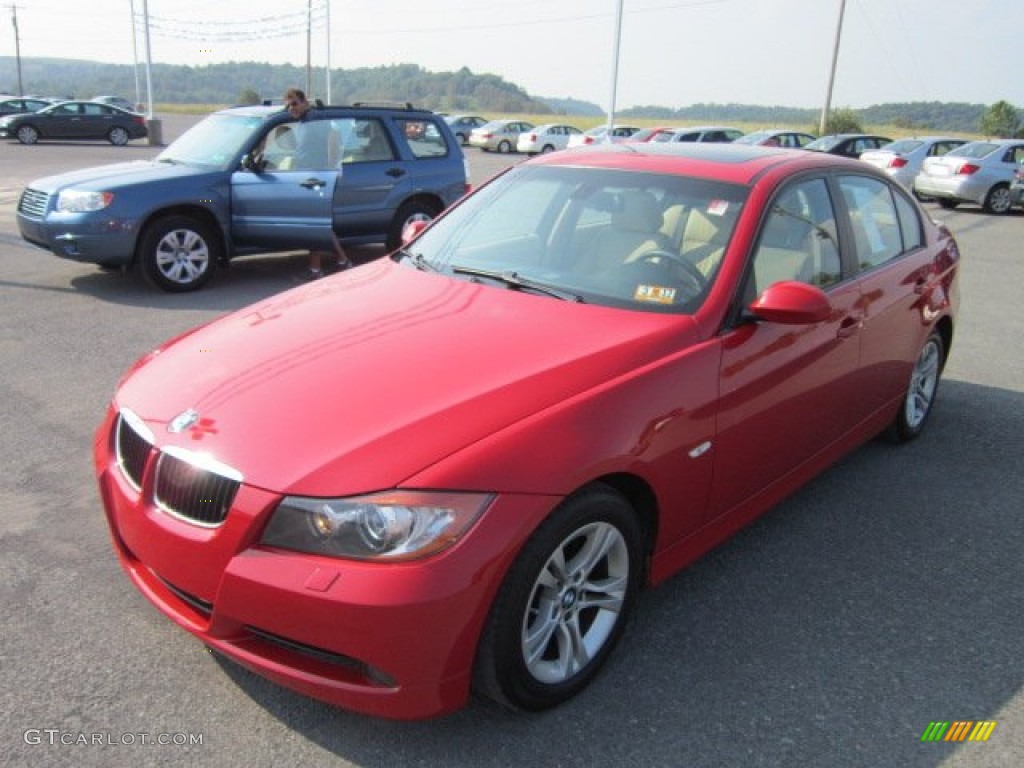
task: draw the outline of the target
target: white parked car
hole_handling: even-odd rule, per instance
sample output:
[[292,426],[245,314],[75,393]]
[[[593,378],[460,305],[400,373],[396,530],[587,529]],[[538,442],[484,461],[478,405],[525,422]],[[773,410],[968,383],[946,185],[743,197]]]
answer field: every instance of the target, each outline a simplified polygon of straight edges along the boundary
[[608,129],[607,124],[602,124],[586,131],[581,134],[571,136],[567,147],[583,146],[608,142],[613,143],[619,143],[627,140],[640,129],[636,126],[618,125],[613,125],[610,139],[606,136]]
[[471,131],[468,143],[485,151],[496,151],[503,154],[515,151],[517,146],[520,134],[533,128],[532,123],[516,120],[503,119],[491,121]]
[[562,124],[543,124],[521,134],[517,144],[517,151],[521,153],[533,154],[550,152],[567,148],[570,138],[575,135],[582,135],[582,131],[574,126]]
[[744,132],[739,129],[728,126],[692,126],[679,129],[671,133],[654,136],[651,140],[655,142],[696,142],[729,143],[743,136]]
[[912,189],[914,180],[922,168],[925,158],[930,157],[939,157],[954,149],[967,143],[966,139],[941,136],[925,136],[925,137],[901,139],[885,145],[878,149],[866,151],[860,155],[860,159],[882,170],[908,190]]
[[995,139],[967,143],[940,157],[927,158],[914,182],[914,190],[919,196],[934,199],[944,208],[951,209],[964,202],[980,204],[987,213],[1003,214],[1010,210],[1014,203],[1010,187],[1024,158],[1024,139]]

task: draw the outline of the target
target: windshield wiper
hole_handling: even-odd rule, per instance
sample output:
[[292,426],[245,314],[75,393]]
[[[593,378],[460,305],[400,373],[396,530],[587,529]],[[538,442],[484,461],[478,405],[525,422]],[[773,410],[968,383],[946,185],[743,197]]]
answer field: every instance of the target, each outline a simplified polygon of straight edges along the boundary
[[455,265],[451,267],[453,273],[495,280],[503,283],[511,289],[522,290],[533,290],[557,298],[578,303],[585,303],[581,296],[523,277],[513,270],[495,271]]
[[401,258],[410,260],[416,269],[421,271],[432,272],[436,273],[440,272],[439,268],[429,261],[420,253],[415,253],[405,249],[400,249],[396,254]]

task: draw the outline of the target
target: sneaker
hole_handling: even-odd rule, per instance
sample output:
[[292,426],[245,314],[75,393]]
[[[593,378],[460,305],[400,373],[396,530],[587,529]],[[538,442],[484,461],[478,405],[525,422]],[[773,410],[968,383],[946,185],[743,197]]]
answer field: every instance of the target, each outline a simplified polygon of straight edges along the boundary
[[294,282],[305,283],[313,281],[323,277],[324,276],[322,271],[317,269],[308,269],[308,270],[292,278]]
[[355,266],[350,259],[346,259],[343,261],[339,261],[335,263],[334,267],[334,271],[338,272],[347,270],[352,268]]

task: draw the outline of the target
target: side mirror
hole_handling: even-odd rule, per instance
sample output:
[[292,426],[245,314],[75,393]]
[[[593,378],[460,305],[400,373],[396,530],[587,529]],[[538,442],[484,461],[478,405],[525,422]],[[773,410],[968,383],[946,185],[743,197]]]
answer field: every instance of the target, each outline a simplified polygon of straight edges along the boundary
[[422,232],[426,229],[430,222],[422,219],[417,219],[406,225],[402,232],[401,240],[403,245],[406,245],[413,240]]
[[250,154],[246,153],[241,160],[241,167],[245,170],[256,173],[261,173],[265,169],[266,163],[265,159],[257,153]]
[[795,281],[782,281],[769,286],[748,308],[748,313],[752,318],[774,323],[792,325],[803,325],[817,323],[828,319],[833,311],[833,307],[824,292],[818,287]]

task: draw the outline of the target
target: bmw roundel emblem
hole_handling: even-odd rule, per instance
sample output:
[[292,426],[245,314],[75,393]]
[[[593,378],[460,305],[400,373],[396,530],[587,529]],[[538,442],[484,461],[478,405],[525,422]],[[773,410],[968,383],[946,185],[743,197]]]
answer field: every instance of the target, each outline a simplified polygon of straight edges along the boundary
[[167,425],[167,430],[172,433],[179,433],[193,426],[198,422],[200,417],[198,411],[192,409],[188,409],[174,417]]

